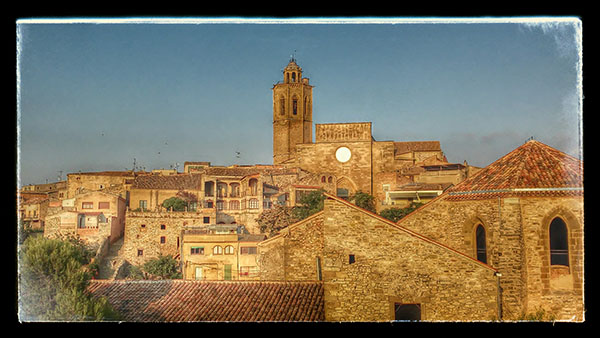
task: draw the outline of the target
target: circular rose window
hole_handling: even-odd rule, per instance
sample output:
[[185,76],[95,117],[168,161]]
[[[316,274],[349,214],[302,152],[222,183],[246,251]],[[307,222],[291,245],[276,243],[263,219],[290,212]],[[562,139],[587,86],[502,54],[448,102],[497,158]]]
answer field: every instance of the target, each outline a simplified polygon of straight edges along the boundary
[[336,158],[339,162],[344,163],[350,160],[351,156],[351,150],[346,147],[341,147],[337,149],[335,154]]

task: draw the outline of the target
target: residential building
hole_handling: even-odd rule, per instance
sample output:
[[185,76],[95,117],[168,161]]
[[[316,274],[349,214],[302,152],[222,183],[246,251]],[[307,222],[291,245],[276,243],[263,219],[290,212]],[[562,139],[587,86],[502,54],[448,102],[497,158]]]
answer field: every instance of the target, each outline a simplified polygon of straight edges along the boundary
[[45,219],[44,236],[48,237],[77,236],[83,240],[91,243],[100,244],[107,238],[111,244],[123,236],[125,227],[125,200],[118,195],[102,191],[91,191],[76,195],[75,197],[54,202],[48,211],[48,214]]
[[191,227],[185,227],[182,234],[183,241],[181,253],[181,260],[183,275],[183,279],[204,280],[259,280],[258,266],[256,258],[258,254],[257,244],[265,239],[266,235],[256,235],[245,233],[240,226],[222,225],[212,225],[214,226]]

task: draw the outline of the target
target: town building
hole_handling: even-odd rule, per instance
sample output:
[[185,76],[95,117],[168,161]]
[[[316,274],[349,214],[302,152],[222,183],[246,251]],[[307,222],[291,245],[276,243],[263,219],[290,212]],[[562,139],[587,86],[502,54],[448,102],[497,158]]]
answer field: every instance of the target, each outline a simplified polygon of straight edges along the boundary
[[560,320],[582,321],[584,317],[583,274],[583,162],[535,140],[530,140],[491,164],[472,177],[450,188],[443,194],[399,221],[399,225],[410,229],[492,266],[502,274],[499,279],[502,290],[502,310],[504,319],[517,319],[525,313],[530,314],[542,310]]
[[72,198],[52,201],[49,206],[45,220],[44,237],[57,237],[74,236],[96,246],[102,245],[105,240],[113,243],[123,236],[125,228],[125,216],[126,208],[124,199],[118,195],[102,191],[89,191],[89,192],[78,194]]
[[435,321],[453,320],[458,321],[493,320],[498,318],[498,275],[496,269],[471,257],[392,222],[333,195],[327,194],[323,210],[282,230],[279,234],[258,244],[261,280],[298,281],[322,281],[324,286],[325,321],[388,321],[413,319]]
[[242,226],[230,225],[212,225],[214,226],[185,227],[182,234],[181,265],[184,279],[203,280],[259,280],[259,273],[257,259],[258,253],[257,244],[267,237],[263,235],[256,235],[245,233]]

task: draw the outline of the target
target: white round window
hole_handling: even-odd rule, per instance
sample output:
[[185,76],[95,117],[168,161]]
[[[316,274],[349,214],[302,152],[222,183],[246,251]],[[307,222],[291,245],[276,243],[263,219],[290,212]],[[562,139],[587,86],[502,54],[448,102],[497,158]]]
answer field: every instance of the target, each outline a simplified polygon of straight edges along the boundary
[[351,150],[346,147],[341,147],[337,149],[335,154],[336,158],[339,162],[344,163],[350,160],[351,156]]

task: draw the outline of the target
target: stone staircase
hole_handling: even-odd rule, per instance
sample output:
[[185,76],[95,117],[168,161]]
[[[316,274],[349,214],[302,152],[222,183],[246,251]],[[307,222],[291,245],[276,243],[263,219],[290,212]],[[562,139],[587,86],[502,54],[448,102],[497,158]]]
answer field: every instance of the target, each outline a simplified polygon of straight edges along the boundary
[[106,255],[102,261],[99,265],[99,270],[98,279],[115,279],[120,267],[124,262],[123,258],[119,256],[119,252],[123,245],[123,237],[122,237],[110,245],[109,249]]

